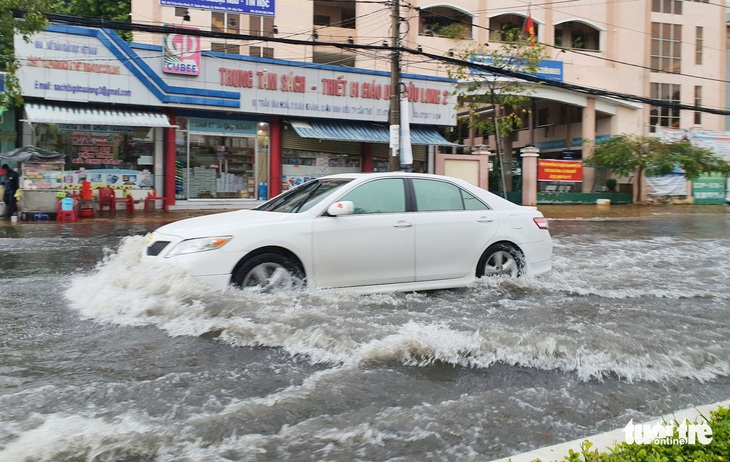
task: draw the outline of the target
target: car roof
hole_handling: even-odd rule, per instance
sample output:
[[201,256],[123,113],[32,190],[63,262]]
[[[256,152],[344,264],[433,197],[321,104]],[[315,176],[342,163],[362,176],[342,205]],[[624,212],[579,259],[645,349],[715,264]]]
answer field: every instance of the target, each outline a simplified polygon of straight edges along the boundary
[[344,173],[328,175],[320,178],[346,178],[350,179],[373,178],[382,177],[386,178],[389,177],[405,177],[428,178],[441,178],[445,179],[456,180],[456,178],[439,175],[423,173],[419,173],[396,171],[394,172],[382,172],[360,173]]

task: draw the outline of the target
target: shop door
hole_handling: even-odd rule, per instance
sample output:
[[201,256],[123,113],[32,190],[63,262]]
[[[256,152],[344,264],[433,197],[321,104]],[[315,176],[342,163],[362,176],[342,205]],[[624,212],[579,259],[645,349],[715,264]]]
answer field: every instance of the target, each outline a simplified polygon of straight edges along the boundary
[[257,142],[256,137],[234,136],[223,136],[191,133],[189,137],[189,163],[187,171],[188,177],[188,198],[193,199],[254,199],[257,189],[257,164],[256,160]]

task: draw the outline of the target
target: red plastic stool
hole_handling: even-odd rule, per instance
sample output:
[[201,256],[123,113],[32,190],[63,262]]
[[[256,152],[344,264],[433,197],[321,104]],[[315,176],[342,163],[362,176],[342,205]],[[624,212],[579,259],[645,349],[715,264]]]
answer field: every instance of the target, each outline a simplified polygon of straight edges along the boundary
[[74,222],[78,221],[78,218],[76,210],[59,210],[57,213],[57,221],[62,222],[64,222],[69,221]]
[[[60,222],[70,221],[74,222],[78,221],[78,202],[75,198],[69,197],[65,198],[57,201],[56,220]],[[68,208],[68,210],[64,210],[64,208]]]

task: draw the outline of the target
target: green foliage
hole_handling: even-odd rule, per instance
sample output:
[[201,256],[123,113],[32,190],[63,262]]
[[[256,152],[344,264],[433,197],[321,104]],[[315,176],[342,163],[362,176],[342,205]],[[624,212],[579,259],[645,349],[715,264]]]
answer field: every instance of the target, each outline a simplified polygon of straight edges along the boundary
[[[47,23],[43,13],[48,12],[53,0],[0,0],[0,69],[7,70],[9,65],[14,61],[13,44],[13,38],[16,32],[19,32],[27,41],[30,35],[42,29]],[[26,12],[21,18],[14,18],[14,10]]]
[[[698,444],[669,444],[665,445],[651,444],[636,444],[620,443],[606,452],[600,453],[596,450],[591,451],[592,443],[587,440],[581,445],[581,452],[571,451],[561,460],[565,462],[730,462],[730,409],[720,407],[715,411],[711,411],[709,420],[705,418],[712,430],[712,441],[708,445]],[[538,458],[532,462],[541,462]]]
[[679,166],[687,179],[695,179],[705,173],[716,172],[725,174],[730,172],[730,165],[710,150],[695,146],[686,141],[667,142],[655,137],[643,137],[622,134],[598,143],[592,156],[585,160],[586,165],[593,167],[607,168],[620,175],[627,176],[637,171],[653,175],[665,175],[671,173]]
[[[488,134],[494,134],[497,130],[501,136],[506,136],[523,126],[523,119],[529,112],[530,97],[535,84],[528,84],[524,81],[507,78],[497,72],[493,74],[486,73],[474,74],[469,66],[449,65],[447,69],[449,77],[459,80],[460,84],[457,88],[457,111],[466,109],[470,116],[467,123],[469,127]],[[507,40],[501,43],[493,43],[489,46],[479,45],[473,41],[466,42],[462,48],[454,51],[454,56],[464,61],[471,61],[478,56],[482,57],[484,63],[495,68],[532,74],[536,73],[540,62],[545,57],[545,46],[524,39],[519,28],[507,32]],[[491,117],[476,117],[480,109],[497,106],[508,109],[502,113],[493,112]]]
[[[26,41],[30,40],[30,36],[44,27],[47,23],[44,13],[49,11],[52,0],[0,0],[0,70],[7,72],[5,83],[6,87],[6,93],[0,95],[0,106],[5,107],[21,104],[20,90],[19,83],[15,75],[18,65],[14,53],[14,36],[19,32]],[[25,15],[15,19],[13,9],[20,11],[25,10]]]
[[[54,4],[52,12],[63,14],[101,19],[117,22],[130,22],[131,1],[103,0],[53,0]],[[132,37],[131,31],[116,31],[122,38],[129,41]]]
[[463,24],[459,23],[453,23],[448,25],[440,27],[436,32],[438,36],[439,36],[456,40],[463,40],[471,38],[471,31],[469,27]]

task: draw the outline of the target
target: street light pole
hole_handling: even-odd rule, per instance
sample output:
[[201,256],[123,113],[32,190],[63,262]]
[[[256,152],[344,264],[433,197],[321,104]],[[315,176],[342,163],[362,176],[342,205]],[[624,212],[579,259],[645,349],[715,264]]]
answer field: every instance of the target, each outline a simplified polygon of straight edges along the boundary
[[391,155],[389,165],[389,171],[400,171],[400,159],[399,155],[400,141],[400,55],[399,51],[400,27],[400,11],[399,4],[400,0],[392,0],[392,33],[391,40],[392,44],[391,67],[391,86],[389,119],[390,131],[390,143]]

